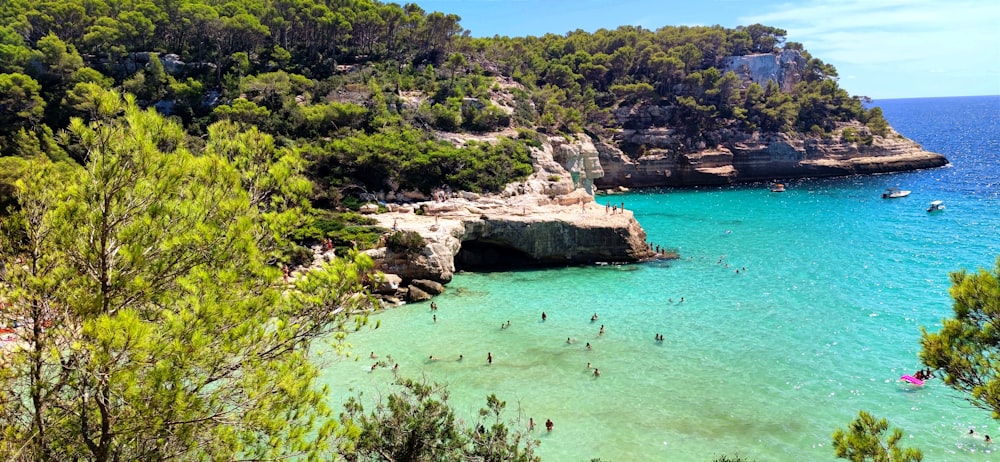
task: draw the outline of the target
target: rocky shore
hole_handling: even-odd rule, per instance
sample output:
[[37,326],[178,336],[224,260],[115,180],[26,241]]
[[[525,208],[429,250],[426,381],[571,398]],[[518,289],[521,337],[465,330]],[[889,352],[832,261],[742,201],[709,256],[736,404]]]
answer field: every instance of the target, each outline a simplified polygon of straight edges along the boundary
[[594,144],[586,137],[570,139],[555,137],[533,152],[534,173],[525,181],[507,186],[504,191],[492,194],[477,194],[466,192],[439,192],[427,198],[411,193],[404,202],[398,200],[404,194],[393,194],[387,204],[388,213],[375,213],[371,215],[381,226],[394,232],[412,232],[420,235],[426,243],[422,249],[394,249],[385,245],[368,251],[386,277],[374,290],[391,302],[424,300],[440,292],[458,270],[476,271],[515,268],[547,267],[603,263],[631,263],[671,255],[655,244],[647,242],[646,234],[625,203],[601,204],[595,202],[593,180],[603,175]]
[[[626,203],[595,202],[594,194],[601,190],[619,191],[634,187],[710,185],[800,177],[879,173],[944,166],[947,159],[892,131],[888,137],[875,137],[870,144],[849,141],[839,137],[823,138],[780,134],[728,135],[727,142],[684,155],[665,148],[675,141],[670,133],[653,128],[626,132],[628,146],[641,142],[648,149],[636,159],[610,144],[581,135],[574,138],[550,137],[533,154],[534,174],[524,182],[508,185],[504,191],[491,194],[438,191],[429,196],[414,192],[389,192],[380,197],[390,212],[374,214],[374,204],[369,211],[382,227],[398,232],[410,232],[420,235],[426,244],[420,249],[395,249],[385,246],[367,251],[385,276],[374,291],[390,302],[425,300],[442,292],[457,270],[475,271],[604,263],[626,263],[674,256],[662,250],[677,243],[650,243]],[[857,128],[862,137],[870,135],[863,126]],[[457,145],[465,141],[452,135]]]
[[389,213],[373,215],[383,227],[400,232],[412,231],[421,235],[427,244],[417,252],[382,247],[368,251],[386,276],[375,292],[401,300],[414,301],[424,300],[440,292],[457,271],[562,266],[604,262],[627,263],[663,256],[655,251],[656,246],[646,242],[645,232],[629,210],[595,203],[593,197],[580,190],[558,197],[530,194],[508,197],[486,197],[473,200],[457,197],[405,205],[392,205]]
[[[717,143],[680,150],[683,135],[670,128],[651,127],[622,130],[613,143],[596,143],[603,175],[595,181],[596,187],[603,189],[678,186],[698,186],[781,180],[811,177],[823,177],[896,172],[940,167],[949,164],[943,155],[926,151],[917,143],[902,136],[890,128],[886,136],[875,136],[863,125],[844,123],[839,131],[827,137],[800,134],[745,132],[722,130],[708,135],[717,139]],[[844,136],[844,129],[851,132],[868,141],[855,141]],[[638,147],[630,153],[620,147]]]

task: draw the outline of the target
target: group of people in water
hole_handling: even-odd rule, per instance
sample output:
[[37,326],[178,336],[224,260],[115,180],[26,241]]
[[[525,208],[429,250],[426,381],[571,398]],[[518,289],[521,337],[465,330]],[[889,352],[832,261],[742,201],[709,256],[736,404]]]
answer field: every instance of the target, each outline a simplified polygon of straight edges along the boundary
[[921,380],[928,380],[936,377],[933,372],[930,368],[920,370],[916,371],[913,375],[914,378]]
[[[984,438],[985,443],[990,444],[988,443],[992,443],[992,439],[991,439],[990,435],[986,434]],[[975,433],[974,429],[969,429],[968,435],[971,437],[975,437]]]
[[[388,364],[392,364],[392,358],[387,355],[388,361],[379,360],[374,351],[370,353],[370,358],[377,361],[370,367],[373,372],[379,367],[388,367]],[[594,367],[591,362],[587,362],[586,369],[594,378],[601,377],[601,372],[598,367]],[[432,301],[430,305],[433,321],[437,323],[437,316],[438,306],[436,302]],[[427,364],[441,361],[440,357],[433,355],[429,355],[426,360]],[[606,332],[606,327],[602,323],[597,331],[596,337],[602,337]],[[486,361],[487,365],[492,365],[494,358],[492,352],[487,352],[486,357]],[[511,320],[500,323],[500,329],[505,330],[511,327]],[[546,431],[551,432],[554,426],[551,419],[546,419]],[[663,342],[664,338],[663,334],[655,333],[654,340],[659,343]],[[591,323],[597,323],[599,316],[595,311],[590,319]],[[541,322],[546,322],[548,319],[548,315],[544,310],[541,314]],[[595,348],[590,342],[586,342],[585,347],[588,352]],[[565,343],[570,344],[576,343],[576,339],[572,337],[568,337]],[[399,368],[399,364],[395,363],[392,368],[394,374],[398,372]],[[529,418],[529,430],[533,430],[534,426],[534,420]],[[464,355],[460,354],[457,357],[457,361],[464,361]]]

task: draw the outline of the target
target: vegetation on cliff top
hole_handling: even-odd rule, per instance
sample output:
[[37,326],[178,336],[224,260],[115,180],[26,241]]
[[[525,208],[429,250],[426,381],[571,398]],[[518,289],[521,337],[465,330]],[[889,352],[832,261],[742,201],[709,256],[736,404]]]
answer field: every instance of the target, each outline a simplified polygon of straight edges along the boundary
[[[44,154],[55,160],[86,161],[59,134],[73,117],[89,118],[88,95],[96,88],[116,88],[135,94],[140,105],[154,106],[182,122],[189,136],[184,142],[197,153],[210,124],[221,119],[254,126],[305,157],[314,186],[314,202],[325,209],[340,206],[343,190],[360,187],[368,191],[414,189],[426,192],[441,185],[476,191],[493,191],[531,172],[527,146],[534,138],[530,132],[600,134],[619,126],[612,109],[622,105],[649,104],[672,107],[670,124],[682,128],[693,147],[713,129],[723,127],[750,130],[828,133],[841,121],[860,120],[881,134],[886,128],[879,109],[867,110],[837,85],[835,69],[786,39],[784,30],[757,24],[737,28],[668,26],[655,30],[633,27],[532,37],[472,38],[454,15],[425,11],[415,4],[400,5],[369,0],[214,1],[210,0],[71,0],[49,1],[10,0],[0,7],[0,144],[0,155],[27,157]],[[801,51],[807,62],[801,81],[786,93],[774,81],[746,83],[724,68],[723,60],[730,56],[775,52],[781,48]],[[522,136],[489,144],[452,145],[433,136],[432,130],[489,132],[522,126]]]

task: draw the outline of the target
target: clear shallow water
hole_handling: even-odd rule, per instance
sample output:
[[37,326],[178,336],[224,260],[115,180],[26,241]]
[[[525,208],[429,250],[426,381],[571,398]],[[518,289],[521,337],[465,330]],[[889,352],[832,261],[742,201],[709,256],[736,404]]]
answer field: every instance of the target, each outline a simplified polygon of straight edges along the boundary
[[[634,265],[458,275],[438,301],[437,323],[427,304],[416,304],[378,314],[381,327],[348,338],[359,360],[345,359],[329,366],[324,377],[337,404],[354,390],[367,390],[368,396],[387,391],[394,375],[387,367],[370,372],[369,351],[400,364],[400,374],[448,384],[452,404],[469,419],[492,392],[507,401],[511,416],[555,421],[554,432],[535,431],[542,443],[538,451],[545,461],[628,460],[707,461],[725,453],[763,461],[835,460],[830,436],[864,409],[906,431],[905,445],[923,449],[926,461],[1000,461],[1000,446],[985,446],[980,436],[987,432],[1000,437],[1000,426],[987,412],[973,409],[936,379],[920,389],[899,383],[898,376],[918,369],[920,327],[937,330],[941,318],[951,315],[948,271],[992,267],[1000,251],[1000,96],[878,101],[894,128],[950,159],[952,167],[909,173],[835,179],[786,181],[787,193],[769,193],[765,185],[638,192],[613,198],[634,212],[652,242],[680,250],[681,260]],[[909,197],[884,201],[879,194],[890,185],[914,191]],[[946,212],[928,215],[925,205],[935,199],[945,200]],[[587,362],[600,369],[601,377],[592,377]],[[665,335],[664,343],[653,342],[656,332]],[[492,366],[486,363],[487,351],[495,357]],[[966,435],[974,427],[980,437]]]

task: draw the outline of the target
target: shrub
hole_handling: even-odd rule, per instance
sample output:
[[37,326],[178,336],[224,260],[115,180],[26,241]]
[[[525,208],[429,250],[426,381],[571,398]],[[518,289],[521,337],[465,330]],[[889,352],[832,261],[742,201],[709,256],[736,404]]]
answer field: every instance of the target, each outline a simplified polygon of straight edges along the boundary
[[426,245],[426,241],[419,233],[412,231],[398,231],[389,235],[386,241],[387,248],[396,251],[407,253],[416,253],[422,250]]
[[851,142],[856,142],[860,141],[860,137],[856,129],[852,127],[847,127],[842,130],[842,137],[844,141]]

